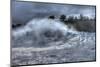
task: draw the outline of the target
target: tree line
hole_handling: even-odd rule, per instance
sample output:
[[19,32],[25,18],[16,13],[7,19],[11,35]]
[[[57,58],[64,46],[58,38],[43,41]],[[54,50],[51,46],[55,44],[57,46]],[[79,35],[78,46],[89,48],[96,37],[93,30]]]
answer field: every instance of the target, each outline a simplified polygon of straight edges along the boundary
[[[80,13],[79,17],[75,16],[68,16],[67,18],[67,16],[63,14],[59,17],[60,21],[61,21],[65,23],[66,25],[67,23],[70,24],[68,23],[72,24],[79,21],[95,21],[96,20],[94,16],[94,18],[90,18],[81,14]],[[57,18],[53,15],[52,15],[47,18],[53,19]]]

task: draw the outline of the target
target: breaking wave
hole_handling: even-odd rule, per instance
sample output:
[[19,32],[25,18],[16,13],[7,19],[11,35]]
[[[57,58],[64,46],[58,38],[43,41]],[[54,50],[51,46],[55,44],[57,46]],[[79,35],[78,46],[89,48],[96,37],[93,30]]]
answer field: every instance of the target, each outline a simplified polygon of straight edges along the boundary
[[51,43],[54,42],[55,42],[55,46],[57,43],[57,46],[59,41],[59,44],[63,43],[71,38],[75,37],[77,34],[77,33],[74,29],[70,28],[68,28],[68,26],[58,20],[46,19],[34,19],[29,22],[23,27],[21,27],[17,29],[12,31],[12,37],[14,46],[18,47],[18,46],[22,47],[21,46],[25,47],[26,45],[26,47],[31,46],[29,47],[33,46],[38,47],[51,46]]

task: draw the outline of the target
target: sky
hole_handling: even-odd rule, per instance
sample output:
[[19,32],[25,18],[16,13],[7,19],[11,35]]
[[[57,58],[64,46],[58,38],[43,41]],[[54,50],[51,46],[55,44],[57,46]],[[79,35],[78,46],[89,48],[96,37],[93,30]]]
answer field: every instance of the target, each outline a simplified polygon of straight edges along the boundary
[[23,23],[27,22],[33,18],[43,18],[50,15],[61,16],[59,15],[65,14],[67,16],[72,15],[77,16],[81,14],[85,16],[87,16],[91,18],[95,17],[95,6],[89,6],[83,5],[85,6],[80,5],[76,5],[66,4],[60,4],[48,3],[50,4],[46,3],[32,2],[26,2],[16,1],[12,1],[11,9],[11,13],[13,22],[23,22]]

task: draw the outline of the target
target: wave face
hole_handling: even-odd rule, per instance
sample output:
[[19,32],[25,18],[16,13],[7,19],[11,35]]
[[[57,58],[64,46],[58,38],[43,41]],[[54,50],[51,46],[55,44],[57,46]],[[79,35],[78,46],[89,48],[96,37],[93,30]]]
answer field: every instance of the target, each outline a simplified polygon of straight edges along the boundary
[[65,42],[63,41],[66,41],[76,36],[77,34],[77,32],[75,30],[71,29],[69,29],[67,25],[63,24],[63,23],[56,19],[57,20],[47,19],[34,19],[32,20],[25,26],[12,31],[12,41],[13,39],[12,43],[13,45],[11,46],[18,47],[33,47],[31,46],[36,47],[45,47],[53,45],[50,43],[55,42],[55,45],[58,45],[58,42],[63,43]]

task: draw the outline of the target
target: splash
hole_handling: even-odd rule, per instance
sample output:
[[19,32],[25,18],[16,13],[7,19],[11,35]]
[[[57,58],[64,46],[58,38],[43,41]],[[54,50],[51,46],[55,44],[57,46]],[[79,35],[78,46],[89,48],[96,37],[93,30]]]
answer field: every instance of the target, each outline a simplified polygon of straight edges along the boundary
[[27,46],[27,43],[29,47],[30,46],[32,45],[41,47],[44,46],[50,46],[52,42],[56,42],[54,43],[58,45],[58,43],[59,42],[60,42],[59,44],[64,43],[64,41],[65,41],[71,38],[75,37],[77,32],[75,30],[71,29],[68,28],[68,26],[56,19],[57,20],[47,19],[43,18],[45,19],[34,19],[29,22],[28,23],[26,26],[20,28],[13,31],[12,30],[12,34],[15,40],[13,41],[15,41],[17,45],[22,45],[23,43],[25,48],[25,43]]
[[16,36],[20,36],[26,34],[28,32],[35,31],[37,34],[43,31],[48,29],[51,30],[55,31],[58,30],[62,32],[63,34],[67,34],[65,33],[70,32],[77,33],[75,29],[69,29],[68,26],[58,20],[44,19],[34,19],[29,22],[28,23],[26,26],[19,28],[13,31],[13,35]]

